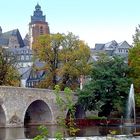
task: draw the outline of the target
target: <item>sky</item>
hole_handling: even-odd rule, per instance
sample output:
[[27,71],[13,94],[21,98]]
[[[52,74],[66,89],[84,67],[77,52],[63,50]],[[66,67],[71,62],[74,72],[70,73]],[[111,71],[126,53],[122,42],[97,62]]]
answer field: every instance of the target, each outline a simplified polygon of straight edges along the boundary
[[125,40],[131,45],[133,41],[132,37],[135,33],[135,29],[140,23],[140,0],[0,0],[0,25],[2,28],[3,32],[18,28],[23,38],[28,32],[29,26],[28,26],[31,19],[31,15],[33,15],[33,12],[37,3],[40,5],[44,15],[46,15],[46,20],[49,25],[51,33],[66,33],[71,32],[76,35],[82,40],[84,40],[92,49],[95,45],[95,43],[106,43],[115,40],[119,43]]

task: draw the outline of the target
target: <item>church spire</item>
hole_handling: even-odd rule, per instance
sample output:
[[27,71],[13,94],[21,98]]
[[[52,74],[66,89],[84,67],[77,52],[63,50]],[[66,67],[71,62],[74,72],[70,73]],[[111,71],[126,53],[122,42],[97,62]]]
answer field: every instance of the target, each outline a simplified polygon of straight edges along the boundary
[[36,11],[40,11],[41,9],[41,7],[38,2],[37,5],[35,7]]
[[43,13],[41,9],[41,6],[37,3],[36,7],[35,5],[35,10],[33,14],[33,16],[31,16],[31,23],[40,21],[45,22],[46,20],[45,14],[44,16]]

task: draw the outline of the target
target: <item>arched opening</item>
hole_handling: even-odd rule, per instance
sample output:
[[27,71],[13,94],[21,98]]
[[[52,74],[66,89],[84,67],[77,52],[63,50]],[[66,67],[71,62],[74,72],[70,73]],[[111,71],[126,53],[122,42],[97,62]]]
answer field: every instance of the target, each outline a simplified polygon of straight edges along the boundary
[[[82,121],[85,117],[85,112],[84,108],[80,105],[76,104],[74,107],[74,112],[71,112],[71,110],[68,110],[66,117],[66,124],[68,128],[69,128],[67,132],[70,136],[73,135],[75,132],[75,135],[79,136],[83,136],[84,132],[82,129],[82,132],[79,128],[79,131],[78,128],[80,125],[81,119]],[[72,127],[76,130],[77,129],[77,131],[74,132],[73,134],[70,132],[71,127]],[[74,117],[74,121],[70,116],[73,114],[75,116],[71,116]]]
[[85,111],[83,107],[80,105],[76,105],[76,110],[75,115],[76,119],[82,119],[86,117]]
[[4,127],[6,124],[6,118],[5,113],[1,105],[0,106],[0,127]]
[[27,109],[26,113],[25,114],[24,121],[24,125],[34,125],[49,124],[51,122],[52,118],[52,116],[51,111],[49,107],[44,101],[40,100],[35,100],[37,101],[32,102]]
[[[81,119],[85,118],[86,115],[85,112],[84,108],[80,105],[75,105],[75,112],[74,110],[75,114],[74,115],[75,119]],[[68,110],[66,117],[66,119],[69,119],[70,111]]]

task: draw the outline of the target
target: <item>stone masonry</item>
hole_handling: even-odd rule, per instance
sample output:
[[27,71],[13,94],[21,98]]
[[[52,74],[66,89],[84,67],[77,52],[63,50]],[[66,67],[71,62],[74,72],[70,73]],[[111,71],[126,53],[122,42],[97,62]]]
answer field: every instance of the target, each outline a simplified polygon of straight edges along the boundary
[[[42,101],[47,105],[48,109],[48,113],[47,113],[49,117],[48,119],[50,124],[56,124],[56,119],[59,113],[60,113],[55,99],[56,97],[53,90],[44,89],[30,88],[12,87],[1,86],[0,89],[0,122],[4,123],[5,120],[5,127],[15,127],[24,126],[24,120],[26,112],[29,106],[35,101]],[[66,112],[64,112],[64,115],[66,115]]]

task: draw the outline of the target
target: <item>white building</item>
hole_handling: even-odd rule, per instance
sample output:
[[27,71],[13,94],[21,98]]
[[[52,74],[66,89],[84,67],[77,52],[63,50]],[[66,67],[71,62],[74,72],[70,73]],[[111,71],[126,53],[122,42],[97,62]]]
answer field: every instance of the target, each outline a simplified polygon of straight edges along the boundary
[[113,56],[116,55],[124,57],[126,61],[128,59],[128,55],[129,49],[133,46],[129,45],[126,41],[124,41],[120,43],[117,43],[114,39],[113,41],[103,44],[99,43],[95,44],[95,48],[91,49],[91,54],[93,59],[96,59],[97,54],[103,52],[101,53],[105,53],[109,55],[109,56]]

